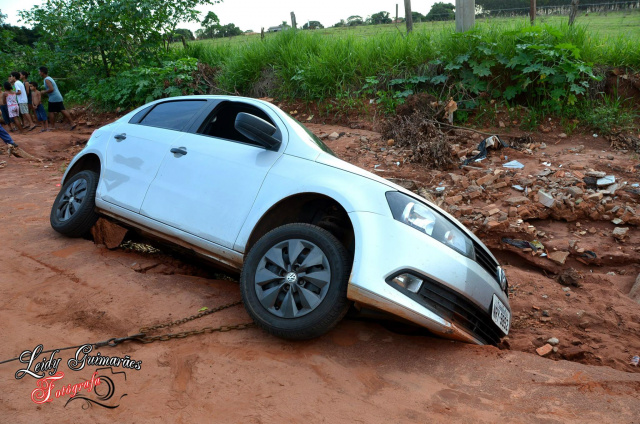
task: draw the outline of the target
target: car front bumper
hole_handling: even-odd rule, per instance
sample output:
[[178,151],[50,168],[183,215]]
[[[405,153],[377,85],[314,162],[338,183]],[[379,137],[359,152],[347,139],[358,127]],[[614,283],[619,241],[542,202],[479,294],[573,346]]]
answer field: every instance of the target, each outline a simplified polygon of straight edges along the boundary
[[[495,344],[504,333],[491,320],[491,311],[494,294],[510,310],[508,299],[495,277],[485,270],[479,263],[462,255],[432,238],[390,217],[368,212],[353,212],[349,214],[354,227],[356,242],[353,266],[348,288],[348,298],[359,304],[387,312],[422,326],[441,336],[477,344]],[[419,293],[412,293],[395,285],[390,279],[403,272],[409,272],[425,280]]]

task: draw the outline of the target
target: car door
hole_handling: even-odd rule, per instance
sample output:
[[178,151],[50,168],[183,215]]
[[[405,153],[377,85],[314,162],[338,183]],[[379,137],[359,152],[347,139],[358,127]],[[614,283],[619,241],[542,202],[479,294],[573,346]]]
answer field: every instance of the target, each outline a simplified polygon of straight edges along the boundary
[[[282,122],[274,112],[256,103],[224,101],[217,105],[194,133],[186,134],[172,145],[173,153],[165,157],[155,178],[149,188],[141,210],[142,214],[188,233],[228,248],[232,247],[269,170],[285,150],[288,134]],[[277,151],[268,150],[247,140],[234,129],[235,116],[241,112],[255,114],[273,124],[278,129],[274,136],[283,141]]]
[[180,131],[191,123],[200,110],[205,108],[207,101],[203,100],[185,100],[161,102],[144,109],[135,115],[127,122],[118,125],[113,131],[107,146],[105,165],[98,192],[100,199],[135,212],[139,212],[145,195],[165,156],[170,151],[170,146],[186,134]]

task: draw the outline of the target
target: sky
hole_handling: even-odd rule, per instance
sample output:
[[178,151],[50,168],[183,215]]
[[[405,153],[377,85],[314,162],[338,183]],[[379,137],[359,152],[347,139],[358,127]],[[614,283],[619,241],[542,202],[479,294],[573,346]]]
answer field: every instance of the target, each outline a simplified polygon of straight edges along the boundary
[[[209,9],[215,12],[220,20],[221,24],[233,23],[244,31],[249,30],[259,32],[261,27],[267,28],[271,26],[279,25],[284,20],[290,23],[290,12],[294,11],[299,27],[309,20],[319,21],[326,27],[331,26],[343,19],[347,19],[350,15],[359,15],[365,18],[369,15],[382,11],[388,11],[394,17],[396,2],[399,6],[399,16],[404,16],[404,0],[359,0],[355,1],[341,0],[302,1],[298,0],[276,0],[271,2],[263,0],[225,0],[220,4],[197,8],[203,12],[201,19]],[[29,9],[35,5],[43,4],[43,0],[0,0],[0,9],[3,15],[8,15],[6,21],[13,25],[23,26],[19,21],[18,10]],[[433,4],[438,1],[454,3],[454,0],[412,0],[412,10],[424,14],[428,12]],[[200,27],[197,23],[181,25],[194,31]]]

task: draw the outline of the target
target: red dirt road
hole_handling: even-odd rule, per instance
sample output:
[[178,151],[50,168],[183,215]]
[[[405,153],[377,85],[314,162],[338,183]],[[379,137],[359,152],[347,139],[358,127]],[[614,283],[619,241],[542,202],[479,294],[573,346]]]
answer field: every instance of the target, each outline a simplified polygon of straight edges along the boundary
[[[113,397],[104,403],[119,406],[111,410],[95,404],[83,410],[84,400],[68,402],[67,394],[37,406],[30,398],[38,380],[29,376],[16,380],[14,373],[27,365],[16,361],[0,365],[0,423],[31,423],[45,418],[53,422],[155,422],[178,423],[363,422],[544,422],[548,423],[593,422],[640,423],[640,373],[628,373],[608,367],[545,359],[529,353],[468,345],[424,336],[408,336],[390,332],[374,321],[344,320],[335,330],[316,340],[295,343],[279,340],[257,329],[216,333],[144,345],[133,343],[95,349],[89,355],[125,357],[142,362],[140,371],[113,367],[114,372],[126,371],[126,376],[107,373],[115,384]],[[3,256],[0,265],[0,362],[43,343],[45,350],[79,345],[135,333],[139,327],[195,314],[202,306],[214,307],[240,299],[237,283],[212,279],[213,272],[171,257],[100,247],[89,240],[64,238],[51,230],[48,217],[65,162],[76,149],[73,141],[86,140],[89,135],[60,131],[42,136],[35,134],[15,137],[20,146],[34,155],[54,159],[39,163],[3,156],[8,165],[0,171],[0,235]],[[241,305],[181,326],[179,330],[249,321]],[[72,371],[66,362],[76,353],[75,348],[57,353],[64,377],[56,383],[56,389],[90,379],[97,366]],[[95,400],[95,393],[79,392]]]

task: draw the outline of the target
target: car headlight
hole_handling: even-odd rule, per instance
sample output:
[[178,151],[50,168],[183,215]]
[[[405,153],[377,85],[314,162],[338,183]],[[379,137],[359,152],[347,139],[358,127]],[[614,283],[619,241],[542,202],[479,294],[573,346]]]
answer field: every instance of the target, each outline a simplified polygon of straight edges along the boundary
[[449,220],[428,206],[400,192],[387,192],[386,195],[390,208],[395,219],[412,227],[430,236],[449,247],[470,258],[474,258],[474,250],[472,241]]

